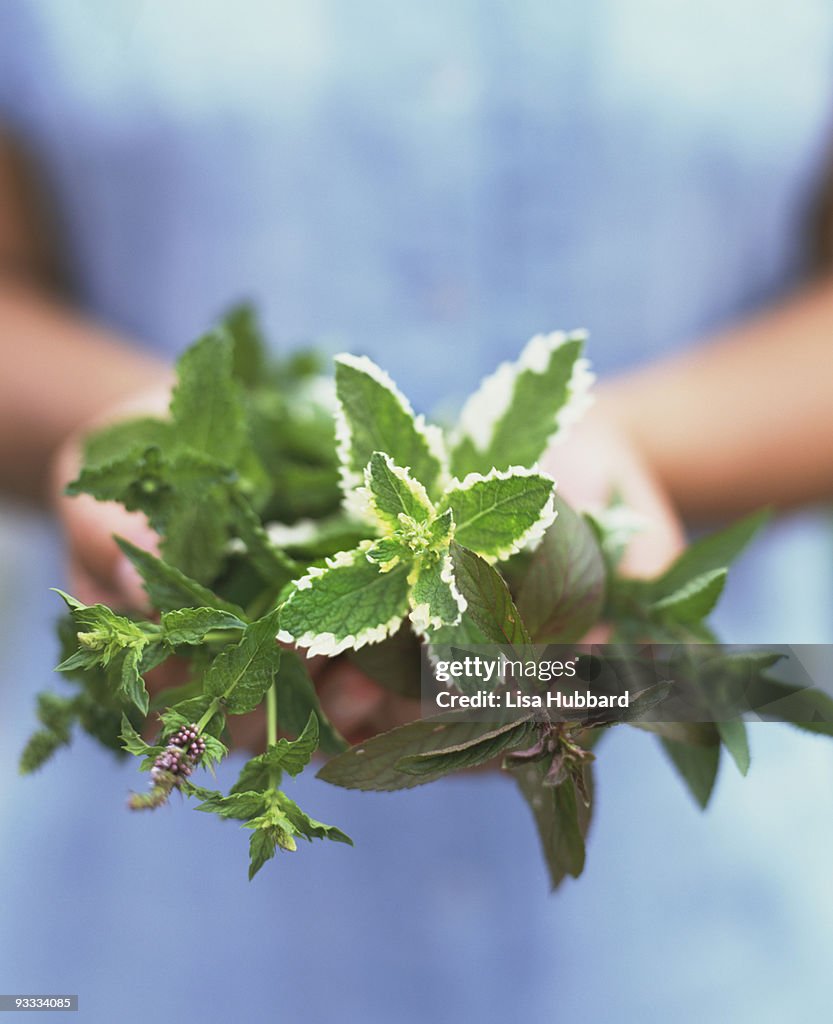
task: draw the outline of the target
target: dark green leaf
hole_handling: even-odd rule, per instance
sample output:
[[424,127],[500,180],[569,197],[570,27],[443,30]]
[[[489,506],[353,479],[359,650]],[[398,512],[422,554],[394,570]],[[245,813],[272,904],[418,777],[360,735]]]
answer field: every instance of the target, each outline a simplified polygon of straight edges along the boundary
[[433,780],[453,772],[473,768],[486,763],[505,751],[527,744],[535,732],[535,724],[528,719],[496,726],[492,732],[480,737],[477,741],[449,747],[440,752],[412,754],[400,759],[395,766],[398,771],[418,776],[428,776]]
[[[512,768],[511,772],[533,814],[549,872],[552,889],[556,888],[568,874],[577,878],[583,870],[585,859],[585,840],[590,820],[590,809],[577,799],[574,780],[569,777],[557,787],[543,784],[549,767],[546,761],[533,761]],[[583,767],[588,794],[592,791],[590,767]]]
[[578,641],[599,620],[605,597],[606,576],[604,563],[597,539],[587,521],[556,494],[554,501],[557,517],[532,556],[517,595],[517,609],[535,643]]
[[724,745],[734,760],[741,774],[745,776],[748,772],[750,765],[750,754],[746,727],[743,719],[716,721],[717,730]]
[[705,808],[711,796],[718,772],[720,755],[720,745],[716,727],[712,725],[707,728],[713,740],[709,745],[696,745],[662,737],[662,745],[694,798],[701,808]]
[[[513,645],[531,643],[530,638],[519,613],[513,602],[506,583],[495,569],[475,553],[453,542],[451,552],[457,586],[467,601],[467,615],[482,633],[488,642]],[[437,637],[436,642],[443,642]]]
[[[466,721],[450,715],[419,720],[374,737],[331,759],[317,774],[320,779],[345,788],[380,791],[404,789],[429,782],[446,774],[445,765],[440,766],[433,774],[427,772],[419,775],[401,771],[398,765],[405,758],[421,754],[438,755],[447,750],[463,750],[478,743],[494,734],[496,728],[495,723]],[[506,723],[502,728],[511,729],[516,723]]]

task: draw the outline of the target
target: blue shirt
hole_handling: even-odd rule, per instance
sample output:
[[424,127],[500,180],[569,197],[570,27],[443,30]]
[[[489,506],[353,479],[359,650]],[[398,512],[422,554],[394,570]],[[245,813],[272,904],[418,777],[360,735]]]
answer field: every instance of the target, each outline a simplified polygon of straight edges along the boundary
[[[826,154],[833,67],[833,10],[821,0],[762,6],[749,0],[454,1],[413,4],[181,0],[177,3],[32,0],[0,7],[0,117],[28,141],[54,194],[83,308],[161,352],[174,354],[241,295],[256,300],[279,346],[306,340],[373,355],[422,408],[458,403],[481,376],[538,330],[588,326],[596,367],[605,373],[653,359],[780,297],[801,277],[805,212]],[[154,1013],[212,1023],[274,1015],[364,1021],[552,1019],[555,1008],[592,1022],[822,1019],[833,995],[825,954],[833,940],[828,746],[780,727],[755,728],[752,775],[741,782],[727,764],[710,812],[696,813],[649,736],[616,729],[599,751],[597,809],[585,876],[549,898],[531,820],[508,779],[465,778],[399,795],[355,795],[306,778],[292,785],[301,806],[354,835],[356,850],[322,844],[279,858],[248,884],[244,833],[176,805],[152,816],[128,816],[123,798],[141,779],[83,738],[34,779],[14,780],[14,760],[32,725],[32,694],[49,683],[58,545],[36,525],[19,523],[8,548],[9,603],[0,626],[0,823],[0,991],[79,991],[82,1020],[144,1022]],[[829,641],[833,555],[826,527],[808,512],[775,527],[734,573],[719,624],[728,640]]]

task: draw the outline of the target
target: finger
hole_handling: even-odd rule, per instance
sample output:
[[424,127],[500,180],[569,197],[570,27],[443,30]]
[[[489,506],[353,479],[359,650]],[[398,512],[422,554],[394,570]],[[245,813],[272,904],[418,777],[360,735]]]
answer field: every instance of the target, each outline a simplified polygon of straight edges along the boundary
[[61,515],[73,564],[77,572],[101,592],[115,595],[116,603],[130,608],[149,609],[148,599],[138,572],[116,544],[114,536],[123,537],[141,549],[157,553],[159,540],[158,535],[150,528],[143,514],[128,512],[119,504],[98,502],[88,495],[81,495],[76,498],[66,499]]

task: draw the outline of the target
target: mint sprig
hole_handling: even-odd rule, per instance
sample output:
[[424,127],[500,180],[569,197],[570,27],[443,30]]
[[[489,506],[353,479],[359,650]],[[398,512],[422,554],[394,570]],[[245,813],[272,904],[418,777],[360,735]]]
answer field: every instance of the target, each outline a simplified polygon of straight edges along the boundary
[[[317,749],[333,756],[318,773],[328,783],[366,790],[408,789],[501,758],[533,813],[553,886],[583,869],[593,793],[592,764],[597,740],[612,723],[599,716],[561,724],[524,712],[508,722],[470,722],[456,714],[412,722],[349,749],[321,708],[303,654],[349,655],[382,686],[413,697],[418,680],[419,644],[499,644],[523,652],[532,643],[575,642],[601,620],[612,626],[616,639],[681,643],[713,638],[705,620],[722,594],[728,568],[762,524],[757,516],[695,543],[657,580],[624,580],[618,564],[636,519],[614,494],[609,509],[591,518],[573,511],[536,464],[587,406],[592,375],[583,353],[584,333],[538,335],[483,383],[448,430],[427,422],[383,370],[365,356],[337,356],[334,383],[323,376],[315,353],[270,358],[252,309],[241,306],[182,355],[168,417],[144,417],[115,424],[87,439],[83,469],[67,490],[144,512],[161,537],[159,557],[117,540],[141,576],[154,611],[146,619],[60,593],[69,611],[59,626],[65,693],[38,696],[38,726],[21,757],[21,771],[35,771],[82,729],[121,756],[136,756],[148,782],[129,799],[135,809],[156,808],[177,791],[198,801],[198,810],[238,823],[249,832],[250,878],[275,856],[315,837],[350,844],[345,832],[310,817],[284,790],[284,781],[308,769]],[[696,800],[703,806],[711,795],[724,748],[744,774],[749,768],[749,745],[742,720],[674,724],[645,722],[637,712],[660,698],[648,688],[627,724],[655,733]],[[819,693],[788,686],[769,675],[773,662],[761,659],[736,664],[750,693],[778,705],[783,717],[813,731],[833,734],[833,701]],[[229,751],[228,718],[264,710],[265,743],[226,792],[200,784]],[[176,685],[151,696],[150,671],[179,665]]]

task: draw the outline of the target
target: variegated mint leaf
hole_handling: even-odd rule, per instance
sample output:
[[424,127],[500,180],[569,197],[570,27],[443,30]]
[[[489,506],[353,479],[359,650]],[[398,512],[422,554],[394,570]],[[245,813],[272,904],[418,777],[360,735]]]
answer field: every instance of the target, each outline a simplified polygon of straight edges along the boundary
[[438,552],[430,551],[419,559],[412,573],[412,582],[410,594],[411,611],[409,616],[416,632],[423,636],[429,629],[435,630],[445,626],[454,626],[459,623],[462,613],[466,610],[467,602],[456,586],[453,565],[448,547]]
[[582,331],[568,333],[558,332],[533,337],[525,347],[517,361],[503,363],[466,402],[461,414],[456,441],[452,453],[452,470],[458,477],[473,471],[487,472],[492,468],[504,469],[514,464],[530,466],[537,462],[550,442],[583,414],[590,401],[588,391],[594,379],[587,360],[581,357],[586,334]]
[[380,641],[395,631],[408,611],[408,563],[397,565],[387,572],[381,572],[378,565],[368,559],[364,551],[358,549],[341,553],[327,560],[326,568],[313,567],[296,584],[282,607],[278,639],[308,649],[308,656],[316,654],[336,655],[347,649],[357,649],[366,644]]
[[441,430],[426,424],[423,417],[415,417],[409,402],[396,387],[390,377],[368,358],[344,354],[336,357],[336,391],[337,395],[336,426],[341,477],[346,507],[357,515],[363,513],[362,503],[356,503],[355,490],[362,485],[364,470],[377,450],[386,452],[397,465],[408,469],[412,477],[420,481],[431,495],[442,490],[446,473],[447,456]]
[[434,508],[422,483],[411,476],[408,470],[396,464],[389,455],[375,451],[363,473],[370,507],[382,525],[394,529],[398,528],[402,515],[420,524],[433,516]]
[[548,475],[521,467],[512,467],[507,471],[492,470],[486,477],[473,472],[460,481],[453,481],[442,502],[452,513],[455,526],[455,539],[459,544],[476,552],[492,563],[503,560],[540,539],[556,517],[553,502],[554,481]]
[[413,555],[409,547],[402,541],[394,537],[385,537],[372,542],[363,542],[360,548],[365,554],[368,560],[376,564],[381,572],[388,572],[401,563],[410,564]]

